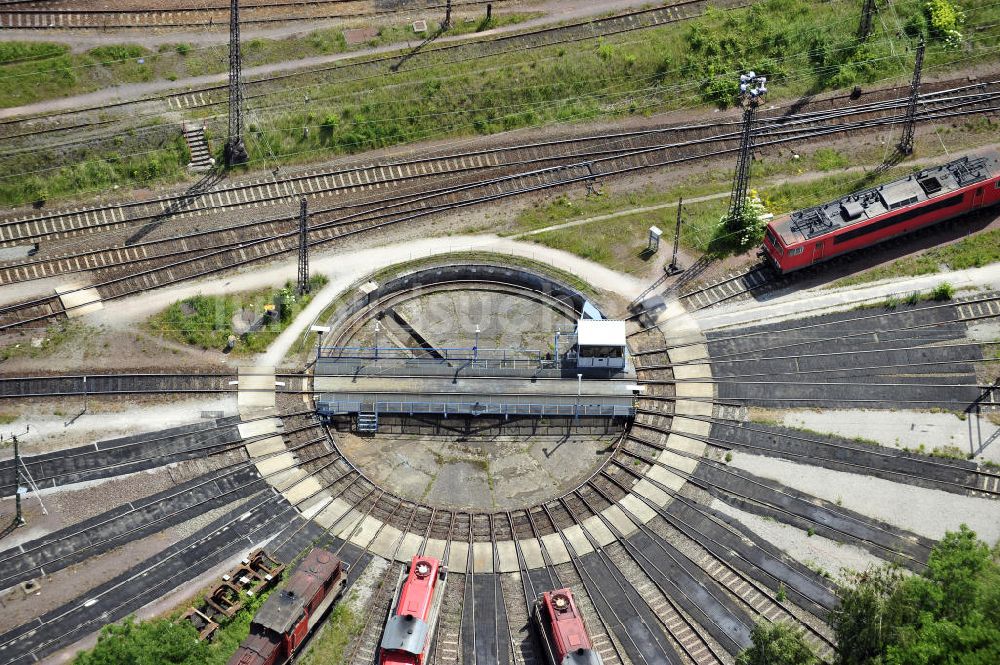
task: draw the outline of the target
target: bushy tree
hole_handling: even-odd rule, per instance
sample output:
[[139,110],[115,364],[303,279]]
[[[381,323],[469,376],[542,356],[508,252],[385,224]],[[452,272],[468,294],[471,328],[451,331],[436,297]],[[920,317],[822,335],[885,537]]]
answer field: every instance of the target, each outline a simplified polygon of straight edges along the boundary
[[802,631],[786,623],[770,623],[763,621],[755,626],[751,634],[752,645],[738,655],[735,665],[817,665],[819,661],[809,644],[805,641]]
[[198,641],[195,629],[188,622],[176,624],[166,619],[159,619],[138,623],[130,617],[120,624],[109,624],[102,629],[96,645],[92,650],[79,653],[73,661],[73,665],[204,665],[209,660],[209,649],[208,644]]
[[896,567],[873,568],[857,575],[840,591],[840,606],[832,618],[837,637],[840,665],[995,665],[1000,662],[1000,548],[989,549],[963,524],[958,532],[951,532],[931,551],[926,574],[906,576]]

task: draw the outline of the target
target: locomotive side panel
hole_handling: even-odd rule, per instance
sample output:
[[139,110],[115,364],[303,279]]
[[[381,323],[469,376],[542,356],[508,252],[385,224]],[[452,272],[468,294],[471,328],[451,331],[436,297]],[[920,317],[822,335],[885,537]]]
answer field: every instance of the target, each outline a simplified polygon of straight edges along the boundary
[[780,272],[787,273],[860,249],[871,246],[1000,202],[1000,153],[992,152],[976,158],[965,157],[941,166],[930,168],[878,187],[853,193],[836,201],[795,212],[768,223],[762,246],[763,253]]

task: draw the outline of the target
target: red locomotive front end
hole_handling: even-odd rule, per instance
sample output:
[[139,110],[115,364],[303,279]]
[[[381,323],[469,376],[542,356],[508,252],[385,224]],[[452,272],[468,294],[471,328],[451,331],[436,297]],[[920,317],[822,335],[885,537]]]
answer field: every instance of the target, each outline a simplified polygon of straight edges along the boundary
[[850,194],[835,201],[782,216],[767,224],[762,250],[771,264],[783,273],[789,273],[859,249],[868,247],[1000,202],[1000,153],[992,151],[977,157],[964,157],[944,165],[926,169],[889,183]]
[[565,588],[543,593],[535,605],[535,619],[540,635],[544,651],[551,665],[602,665],[602,660],[599,654],[593,649],[591,641],[570,589]]
[[380,665],[423,665],[433,639],[433,635],[441,605],[447,573],[440,561],[434,558],[416,555],[406,570],[401,571],[380,646]]

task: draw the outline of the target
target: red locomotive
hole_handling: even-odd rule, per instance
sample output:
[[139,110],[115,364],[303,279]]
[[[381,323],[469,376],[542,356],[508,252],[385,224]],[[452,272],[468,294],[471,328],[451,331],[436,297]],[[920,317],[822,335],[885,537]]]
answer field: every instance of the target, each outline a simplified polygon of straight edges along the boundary
[[792,213],[774,220],[768,224],[763,245],[764,252],[772,264],[782,273],[789,273],[854,250],[866,247],[975,210],[1000,203],[1000,154],[993,150],[980,157],[964,157],[944,165],[924,170],[881,186],[853,193],[836,201]]
[[339,559],[327,550],[314,548],[298,565],[283,588],[271,594],[258,610],[250,626],[250,633],[229,661],[228,665],[272,665],[285,663],[300,646],[342,592],[346,582],[346,572]]
[[534,618],[541,640],[544,652],[550,665],[604,665],[600,655],[593,648],[581,615],[575,603],[571,590],[566,588],[543,593],[537,600],[534,607]]
[[400,571],[393,602],[380,645],[379,665],[424,665],[432,639],[444,594],[447,571],[436,558],[415,555],[408,567]]

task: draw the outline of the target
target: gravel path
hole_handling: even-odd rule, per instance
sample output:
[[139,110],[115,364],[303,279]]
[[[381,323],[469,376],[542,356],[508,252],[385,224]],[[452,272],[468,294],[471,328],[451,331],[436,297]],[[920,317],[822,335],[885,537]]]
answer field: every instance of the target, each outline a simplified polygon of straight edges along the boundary
[[[8,434],[19,434],[25,431],[25,426],[30,424],[30,432],[21,438],[21,453],[26,456],[74,446],[199,422],[203,411],[222,412],[223,416],[237,415],[236,396],[181,399],[175,402],[145,406],[133,406],[122,411],[108,412],[91,411],[81,416],[67,427],[66,422],[82,408],[82,399],[80,404],[59,403],[65,410],[61,416],[35,410],[21,413],[16,420],[9,424],[0,426],[0,432],[6,440]],[[8,458],[13,454],[11,448],[3,448],[0,452],[0,459]]]
[[703,330],[708,330],[739,325],[744,326],[752,323],[771,322],[801,318],[804,311],[812,316],[830,312],[848,310],[860,303],[883,300],[890,296],[905,296],[915,291],[927,292],[944,282],[950,283],[956,290],[971,289],[1000,290],[1000,262],[983,267],[921,276],[878,281],[872,284],[835,289],[812,288],[803,290],[795,286],[765,296],[766,300],[758,304],[741,301],[729,306],[704,310],[693,314]]
[[829,501],[841,503],[844,507],[931,538],[940,539],[950,530],[957,530],[960,524],[965,523],[977,533],[980,539],[992,544],[1000,538],[1000,501],[969,497],[896,483],[876,478],[794,463],[768,457],[735,453],[731,465],[766,478],[774,479],[790,487]]
[[818,535],[810,536],[805,532],[798,528],[743,511],[721,501],[713,500],[710,507],[735,518],[759,536],[778,547],[795,559],[815,570],[821,568],[829,572],[836,581],[843,582],[845,578],[843,574],[845,570],[864,570],[870,566],[883,563],[881,559],[862,549],[849,544],[842,544]]
[[[630,300],[639,294],[645,286],[640,280],[563,251],[491,235],[461,235],[444,238],[429,238],[340,253],[331,252],[317,253],[310,257],[311,274],[324,274],[331,280],[286,330],[258,360],[258,364],[279,365],[296,338],[311,325],[322,310],[343,290],[366,273],[407,260],[458,251],[488,251],[530,258],[576,275],[597,288],[619,294]],[[296,279],[297,259],[291,258],[259,267],[246,274],[188,282],[110,303],[102,310],[81,318],[89,324],[128,328],[161,310],[176,301],[199,294],[216,295],[277,285]]]
[[[851,409],[818,412],[811,410],[791,411],[784,415],[782,424],[788,427],[804,429],[838,435],[847,438],[859,437],[876,441],[882,445],[895,448],[916,448],[922,444],[928,451],[945,446],[958,448],[964,452],[975,454],[1000,428],[984,417],[969,416],[961,418],[951,413],[930,413],[922,411],[904,410],[891,412],[872,410]],[[982,453],[983,458],[1000,462],[1000,443],[993,442]]]

